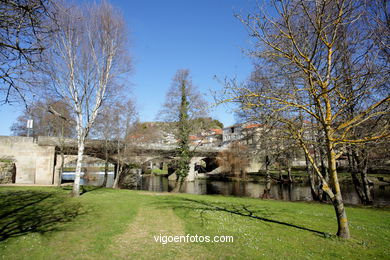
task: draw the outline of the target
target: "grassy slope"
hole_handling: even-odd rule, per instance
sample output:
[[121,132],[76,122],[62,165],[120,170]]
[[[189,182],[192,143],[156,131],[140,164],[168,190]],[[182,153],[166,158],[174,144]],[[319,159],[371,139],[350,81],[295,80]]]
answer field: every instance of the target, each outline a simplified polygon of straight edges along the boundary
[[[352,240],[344,241],[318,233],[267,221],[272,220],[293,224],[299,227],[332,234],[336,231],[336,223],[332,206],[327,205],[270,201],[256,199],[182,194],[161,194],[121,190],[99,189],[87,192],[77,199],[68,197],[68,191],[52,188],[0,187],[0,231],[0,259],[121,259],[126,258],[183,259],[228,258],[291,259],[386,259],[390,254],[390,211],[370,208],[348,208],[347,213],[350,221]],[[154,242],[153,236],[158,234],[171,235],[233,235],[234,243],[205,243],[171,244],[163,245]],[[7,238],[6,234],[15,236]]]

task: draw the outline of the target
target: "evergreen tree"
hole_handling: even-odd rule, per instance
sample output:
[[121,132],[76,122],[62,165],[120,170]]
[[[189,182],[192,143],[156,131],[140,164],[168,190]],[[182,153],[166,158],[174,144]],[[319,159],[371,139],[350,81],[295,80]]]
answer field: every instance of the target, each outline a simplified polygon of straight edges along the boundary
[[187,96],[186,92],[187,84],[188,71],[184,70],[180,70],[177,75],[177,79],[179,80],[181,92],[181,101],[179,113],[178,129],[177,134],[178,145],[177,152],[178,159],[177,164],[178,167],[176,171],[180,184],[182,183],[188,174],[189,170],[189,165],[191,158],[191,154],[189,144],[189,140],[188,138],[190,133],[190,129],[188,117],[188,107],[189,103],[187,100]]

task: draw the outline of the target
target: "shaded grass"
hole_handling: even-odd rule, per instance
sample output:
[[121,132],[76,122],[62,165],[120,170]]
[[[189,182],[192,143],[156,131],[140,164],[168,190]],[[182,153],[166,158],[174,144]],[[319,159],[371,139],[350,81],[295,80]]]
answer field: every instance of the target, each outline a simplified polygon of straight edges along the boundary
[[21,190],[19,191],[6,191],[0,193],[0,242],[11,237],[16,237],[31,233],[38,233],[43,234],[48,232],[59,231],[64,225],[59,224],[70,222],[79,215],[84,213],[81,209],[80,203],[70,203],[66,200],[63,200],[61,195],[57,192],[48,192]]
[[[37,187],[0,187],[1,214],[6,219],[21,219],[20,223],[25,223],[18,234],[6,237],[0,243],[0,258],[5,259],[135,259],[184,259],[219,259],[223,258],[250,259],[387,259],[390,254],[390,211],[385,209],[348,207],[347,212],[350,222],[351,233],[353,238],[347,241],[333,236],[337,229],[337,225],[332,206],[313,203],[289,202],[218,196],[142,192],[123,190],[85,188],[86,192],[78,199],[68,197],[69,190]],[[234,243],[194,243],[163,245],[154,242],[153,234],[158,236],[161,232],[165,235],[175,235],[234,236]],[[40,227],[36,227],[36,219],[49,219]],[[39,209],[39,214],[31,215],[33,209]],[[65,216],[58,221],[48,221]],[[25,221],[29,214],[31,221]]]
[[333,235],[337,230],[337,226],[332,206],[327,205],[270,201],[263,201],[255,199],[224,197],[220,196],[184,197],[176,197],[165,198],[167,207],[174,207],[178,216],[185,220],[188,232],[194,234],[221,235],[232,235],[235,240],[234,244],[204,244],[217,255],[236,255],[243,259],[248,258],[283,259],[387,259],[390,252],[388,245],[390,241],[390,212],[385,210],[358,208],[347,208],[353,238],[347,241],[338,238]]
[[[111,251],[106,249],[112,242],[112,238],[116,235],[121,233],[135,216],[139,203],[136,198],[136,195],[130,197],[127,191],[104,189],[99,189],[91,190],[85,193],[79,198],[70,198],[68,190],[52,188],[34,187],[35,188],[25,187],[0,187],[0,196],[4,193],[14,193],[16,197],[21,192],[33,194],[41,194],[37,196],[46,196],[43,194],[51,194],[52,200],[56,202],[59,209],[63,209],[65,204],[81,206],[79,210],[84,213],[76,216],[66,223],[56,222],[52,223],[55,228],[49,232],[34,232],[26,226],[26,232],[15,238],[8,239],[0,243],[0,257],[3,259],[110,259],[112,255]],[[35,209],[39,209],[47,218],[51,218],[53,214],[47,206],[44,201],[35,205]],[[40,219],[36,217],[36,222]],[[28,214],[24,217],[28,218]]]

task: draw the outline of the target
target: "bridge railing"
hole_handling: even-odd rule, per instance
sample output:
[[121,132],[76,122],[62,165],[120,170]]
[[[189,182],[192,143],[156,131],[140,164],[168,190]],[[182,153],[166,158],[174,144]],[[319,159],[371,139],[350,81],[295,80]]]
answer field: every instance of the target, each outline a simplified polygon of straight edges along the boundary
[[[47,146],[59,146],[63,145],[66,147],[77,147],[77,139],[69,138],[65,138],[61,139],[57,137],[38,136],[37,141],[38,145]],[[138,144],[130,143],[126,143],[128,149],[140,150],[173,151],[177,149],[177,145],[166,144],[156,143],[136,143]],[[205,147],[201,146],[190,146],[195,152],[199,152],[208,153],[206,152],[216,153],[222,151],[227,148],[209,146]],[[101,147],[105,144],[105,140],[89,139],[85,141],[85,148],[92,147],[96,148]],[[110,145],[117,145],[117,141],[110,141]],[[120,145],[123,146],[123,143]]]

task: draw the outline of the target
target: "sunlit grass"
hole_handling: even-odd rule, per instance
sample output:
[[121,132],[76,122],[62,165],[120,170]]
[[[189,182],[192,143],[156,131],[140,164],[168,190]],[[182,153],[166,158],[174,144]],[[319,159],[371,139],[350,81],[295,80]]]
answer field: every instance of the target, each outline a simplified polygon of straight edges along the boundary
[[[136,258],[183,259],[217,259],[221,258],[250,259],[387,259],[390,254],[390,211],[385,209],[351,207],[347,208],[351,231],[352,239],[345,241],[334,236],[337,229],[337,225],[332,206],[314,203],[289,202],[218,196],[141,192],[125,190],[99,189],[84,189],[85,193],[79,198],[70,198],[68,190],[43,187],[1,187],[0,192],[2,241],[0,241],[0,259],[132,259]],[[234,237],[234,243],[193,243],[162,245],[155,242],[153,236],[161,233],[167,235],[181,235],[185,234],[206,236],[227,235]],[[15,224],[10,226],[6,223],[18,223],[22,226]],[[14,235],[6,237],[7,232]]]

